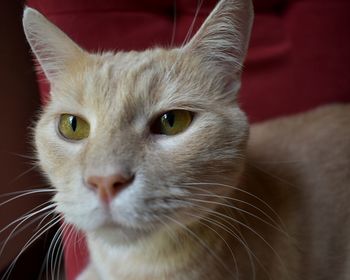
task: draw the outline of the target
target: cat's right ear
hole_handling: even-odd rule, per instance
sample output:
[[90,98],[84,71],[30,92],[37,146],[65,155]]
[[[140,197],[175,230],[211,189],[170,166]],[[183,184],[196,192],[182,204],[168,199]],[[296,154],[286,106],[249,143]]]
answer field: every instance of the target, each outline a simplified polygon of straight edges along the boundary
[[47,78],[51,82],[61,73],[65,71],[67,64],[84,53],[82,49],[76,44],[64,33],[58,28],[44,17],[41,13],[34,9],[26,7],[24,11],[23,20],[23,26],[25,35],[35,56]]

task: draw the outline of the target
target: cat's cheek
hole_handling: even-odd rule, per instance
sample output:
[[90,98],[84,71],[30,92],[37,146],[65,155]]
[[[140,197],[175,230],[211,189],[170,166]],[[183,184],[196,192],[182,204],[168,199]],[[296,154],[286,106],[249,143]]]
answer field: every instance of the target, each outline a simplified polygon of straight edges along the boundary
[[36,148],[37,156],[42,167],[46,174],[58,176],[65,177],[69,176],[69,171],[75,170],[71,167],[76,167],[76,162],[85,146],[85,142],[77,143],[73,143],[66,140],[59,136],[57,132],[55,123],[52,119],[46,120],[45,118],[37,124],[37,127],[35,133],[35,144]]
[[54,198],[54,202],[57,204],[56,211],[63,215],[65,222],[69,223],[75,226],[79,229],[85,231],[89,231],[94,230],[102,225],[106,222],[107,218],[107,214],[105,209],[101,207],[99,202],[93,194],[89,193],[83,189],[76,188],[75,190],[71,189],[59,190],[58,191]]
[[164,136],[160,137],[157,141],[157,145],[158,144],[160,149],[164,151],[170,151],[178,149],[185,141],[187,137],[186,137],[189,132],[189,131],[186,132],[178,135],[172,136]]

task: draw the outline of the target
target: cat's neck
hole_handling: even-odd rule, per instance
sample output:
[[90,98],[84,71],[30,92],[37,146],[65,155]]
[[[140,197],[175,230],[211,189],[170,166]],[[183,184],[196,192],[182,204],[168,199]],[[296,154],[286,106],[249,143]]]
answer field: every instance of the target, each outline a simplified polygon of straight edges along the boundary
[[[138,242],[129,244],[124,246],[110,244],[99,238],[88,234],[88,239],[90,250],[95,260],[103,262],[106,266],[113,269],[110,273],[105,275],[105,279],[112,279],[109,275],[118,276],[118,279],[151,279],[155,280],[162,279],[176,279],[181,275],[188,275],[193,274],[194,278],[198,279],[206,276],[206,279],[221,279],[222,275],[223,269],[230,270],[230,268],[225,268],[226,264],[220,260],[221,256],[221,252],[226,250],[222,242],[217,241],[218,236],[203,223],[196,223],[184,229],[167,228],[162,231],[149,236]],[[206,274],[209,268],[212,272],[212,277],[208,278]],[[214,269],[217,265],[222,266],[220,269]],[[113,262],[118,258],[118,266]],[[217,264],[219,260],[222,264]],[[135,267],[130,270],[130,266]],[[214,229],[215,225],[210,227]],[[106,263],[110,260],[110,264]],[[226,270],[224,274],[228,274]]]

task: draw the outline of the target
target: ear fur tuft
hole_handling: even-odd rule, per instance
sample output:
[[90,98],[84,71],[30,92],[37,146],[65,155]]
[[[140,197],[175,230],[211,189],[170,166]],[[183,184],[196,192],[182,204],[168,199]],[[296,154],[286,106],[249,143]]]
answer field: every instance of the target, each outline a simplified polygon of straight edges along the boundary
[[58,28],[50,22],[40,13],[36,10],[28,7],[26,7],[23,16],[23,26],[25,35],[35,56],[49,81],[52,82],[65,68],[72,58],[75,58],[83,52],[71,39]]
[[221,0],[189,43],[184,47],[186,51],[192,52],[198,56],[205,63],[210,67],[215,67],[224,73],[229,74],[235,74],[239,76],[247,50],[253,21],[253,6],[251,0]]

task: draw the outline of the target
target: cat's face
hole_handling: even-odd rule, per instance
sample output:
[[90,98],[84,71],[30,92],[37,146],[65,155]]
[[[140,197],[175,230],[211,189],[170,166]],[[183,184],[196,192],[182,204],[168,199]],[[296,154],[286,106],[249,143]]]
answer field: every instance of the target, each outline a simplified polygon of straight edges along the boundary
[[[224,12],[233,12],[231,1],[223,1],[192,40],[184,47],[170,50],[154,49],[140,52],[91,54],[84,52],[34,10],[27,10],[24,19],[26,35],[41,65],[51,84],[51,98],[44,110],[35,130],[35,142],[41,167],[57,191],[54,199],[57,204],[57,211],[63,214],[66,220],[87,232],[112,233],[117,240],[133,239],[168,225],[187,224],[206,213],[203,209],[212,209],[217,204],[201,200],[217,201],[216,195],[226,195],[233,190],[220,184],[235,186],[241,173],[248,128],[245,116],[234,101],[240,84],[240,67],[245,53],[250,30],[251,12],[248,5],[244,7],[248,12],[240,12],[236,15],[245,16],[247,26],[231,37],[222,34],[225,38],[237,40],[238,33],[240,42],[230,42],[236,49],[219,50],[226,42],[221,38],[220,46],[215,46],[210,37],[210,32],[215,32],[215,25]],[[92,177],[107,178],[116,173],[122,174],[130,179],[115,195],[108,195],[107,202],[90,183]],[[80,117],[89,129],[81,140],[67,139],[60,129],[63,114]],[[185,112],[190,120],[175,134],[169,134],[154,128],[166,112]],[[217,59],[214,52],[217,48]]]

